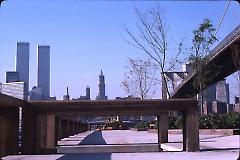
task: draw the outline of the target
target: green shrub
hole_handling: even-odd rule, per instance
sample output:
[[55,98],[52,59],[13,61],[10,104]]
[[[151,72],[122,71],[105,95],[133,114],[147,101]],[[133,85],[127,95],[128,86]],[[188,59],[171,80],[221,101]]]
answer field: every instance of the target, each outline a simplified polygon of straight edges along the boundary
[[149,127],[148,128],[148,123],[146,121],[142,121],[138,123],[134,126],[134,128],[141,129],[148,129]]
[[199,117],[199,128],[204,129],[236,129],[240,127],[240,114],[238,113],[229,113],[221,114],[214,113],[207,115],[203,115]]

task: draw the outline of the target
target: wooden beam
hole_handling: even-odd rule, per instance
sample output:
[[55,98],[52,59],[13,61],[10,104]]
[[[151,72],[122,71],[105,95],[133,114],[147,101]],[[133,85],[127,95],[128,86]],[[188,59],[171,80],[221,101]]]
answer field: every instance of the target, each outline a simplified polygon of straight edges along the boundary
[[55,101],[33,102],[29,103],[34,106],[37,112],[42,113],[53,113],[57,115],[70,115],[75,116],[73,115],[79,116],[83,115],[84,116],[92,115],[97,116],[103,116],[126,115],[154,115],[159,114],[164,111],[174,110],[183,111],[187,111],[189,107],[191,107],[196,104],[196,100],[182,99],[173,99],[169,100],[133,100],[129,101],[117,100],[95,101]]

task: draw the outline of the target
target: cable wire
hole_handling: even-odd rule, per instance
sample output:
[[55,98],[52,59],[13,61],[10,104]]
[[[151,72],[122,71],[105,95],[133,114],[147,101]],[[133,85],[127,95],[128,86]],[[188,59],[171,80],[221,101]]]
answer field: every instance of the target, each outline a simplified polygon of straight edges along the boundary
[[225,16],[230,5],[231,0],[228,0],[228,2],[223,14],[221,18],[215,33],[215,37],[216,36],[219,29],[222,23]]

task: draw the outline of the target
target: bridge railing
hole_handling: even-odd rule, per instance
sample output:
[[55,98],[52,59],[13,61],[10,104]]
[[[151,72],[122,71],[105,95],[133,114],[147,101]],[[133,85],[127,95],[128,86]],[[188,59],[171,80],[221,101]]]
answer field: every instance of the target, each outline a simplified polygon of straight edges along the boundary
[[240,37],[240,25],[238,26],[226,37],[212,50],[210,51],[209,55],[209,59],[211,59],[219,52],[234,41],[236,39],[239,37]]
[[[235,43],[236,40],[239,40],[240,34],[240,25],[239,25],[225,38],[211,51],[210,52],[207,58],[207,64],[211,61],[217,56],[227,47],[233,43]],[[176,88],[171,94],[171,98],[175,98],[179,96],[178,92],[182,90],[186,90],[186,84],[187,85],[188,85],[193,82],[194,76],[195,76],[197,72],[195,71],[190,74],[187,75]],[[181,92],[181,97],[185,97],[182,94]],[[195,91],[191,90],[193,94]],[[184,86],[185,88],[183,88]]]

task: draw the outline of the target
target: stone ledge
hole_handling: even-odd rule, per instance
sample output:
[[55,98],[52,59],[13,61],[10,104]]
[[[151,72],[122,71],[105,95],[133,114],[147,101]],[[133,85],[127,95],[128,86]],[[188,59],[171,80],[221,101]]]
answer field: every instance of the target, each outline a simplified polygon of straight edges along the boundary
[[88,145],[70,146],[63,146],[57,147],[57,153],[65,154],[68,153],[128,153],[147,152],[159,152],[159,149],[158,144],[134,144],[132,145]]

